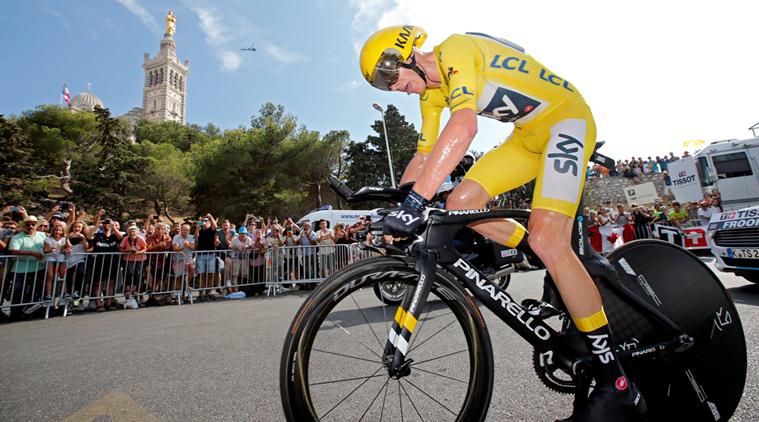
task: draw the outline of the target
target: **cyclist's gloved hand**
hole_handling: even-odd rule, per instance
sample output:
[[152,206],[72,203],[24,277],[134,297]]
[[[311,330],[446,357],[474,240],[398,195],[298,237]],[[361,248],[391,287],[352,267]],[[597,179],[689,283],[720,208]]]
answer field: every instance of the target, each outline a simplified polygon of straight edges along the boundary
[[431,202],[412,190],[401,205],[397,208],[392,210],[383,218],[383,234],[395,237],[407,237],[416,232],[418,228],[424,221],[424,213],[425,207],[429,206]]

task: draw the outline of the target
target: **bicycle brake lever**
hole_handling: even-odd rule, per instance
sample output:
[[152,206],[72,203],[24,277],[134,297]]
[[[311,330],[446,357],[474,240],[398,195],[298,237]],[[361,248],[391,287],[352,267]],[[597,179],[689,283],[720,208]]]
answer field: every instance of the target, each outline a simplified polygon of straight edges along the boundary
[[406,251],[403,249],[393,244],[385,243],[382,247],[388,251],[393,252],[395,252],[395,254],[402,255],[407,255]]

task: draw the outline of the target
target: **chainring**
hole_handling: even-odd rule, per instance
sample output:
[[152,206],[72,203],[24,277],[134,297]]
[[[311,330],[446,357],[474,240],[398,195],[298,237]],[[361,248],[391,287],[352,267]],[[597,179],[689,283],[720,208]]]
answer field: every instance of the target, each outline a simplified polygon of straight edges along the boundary
[[552,351],[541,354],[538,350],[533,349],[533,367],[539,379],[550,389],[559,393],[566,394],[574,394],[576,385],[574,375],[566,372],[551,362],[552,355]]

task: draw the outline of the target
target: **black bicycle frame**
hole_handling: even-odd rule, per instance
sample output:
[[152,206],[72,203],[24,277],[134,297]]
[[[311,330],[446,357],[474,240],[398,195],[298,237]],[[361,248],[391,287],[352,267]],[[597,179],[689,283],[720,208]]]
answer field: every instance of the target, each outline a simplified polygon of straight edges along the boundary
[[[431,210],[424,234],[412,246],[413,255],[416,259],[416,269],[421,275],[413,295],[407,294],[397,312],[385,349],[386,363],[392,375],[400,376],[407,374],[409,362],[404,358],[409,350],[409,341],[435,279],[438,265],[453,274],[479,301],[540,352],[562,349],[562,345],[557,343],[558,333],[539,318],[532,316],[506,292],[502,290],[456,251],[453,244],[454,235],[465,226],[482,220],[511,218],[528,221],[531,212],[524,210],[484,209],[480,210],[444,211]],[[655,323],[670,331],[675,338],[684,334],[678,326],[658,310],[632,293],[622,284],[617,271],[611,263],[591,248],[587,239],[586,222],[578,215],[573,232],[573,248],[592,277],[597,277],[611,287],[620,297],[624,298],[633,306],[638,308]],[[573,362],[563,361],[561,365],[570,368]]]

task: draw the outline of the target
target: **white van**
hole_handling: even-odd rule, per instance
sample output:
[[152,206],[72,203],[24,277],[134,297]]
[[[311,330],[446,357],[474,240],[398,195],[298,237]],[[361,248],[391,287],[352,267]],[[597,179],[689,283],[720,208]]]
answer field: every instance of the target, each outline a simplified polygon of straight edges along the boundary
[[361,215],[371,216],[372,221],[376,221],[380,218],[375,210],[317,210],[309,213],[299,219],[296,223],[300,227],[305,220],[311,222],[314,230],[318,230],[317,223],[320,220],[324,219],[328,221],[330,228],[334,228],[335,224],[341,223],[347,227],[357,222]]
[[759,283],[759,206],[735,211],[730,211],[713,215],[708,225],[708,238],[712,253],[716,259],[715,266],[722,271],[735,273],[754,283]]
[[704,193],[715,189],[719,191],[724,212],[759,205],[759,137],[745,140],[728,140],[714,142],[694,154],[695,161]]

